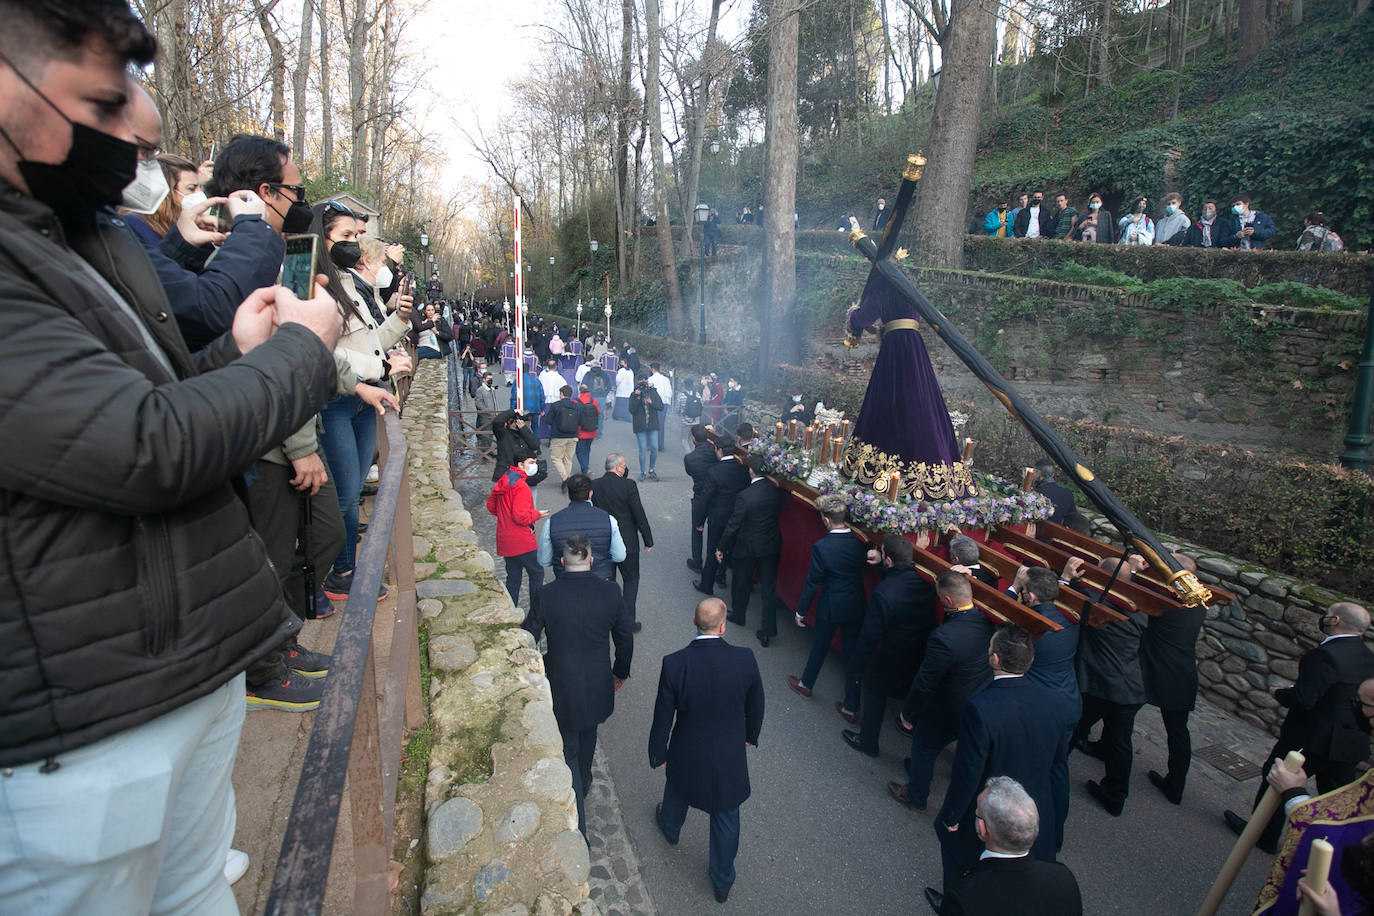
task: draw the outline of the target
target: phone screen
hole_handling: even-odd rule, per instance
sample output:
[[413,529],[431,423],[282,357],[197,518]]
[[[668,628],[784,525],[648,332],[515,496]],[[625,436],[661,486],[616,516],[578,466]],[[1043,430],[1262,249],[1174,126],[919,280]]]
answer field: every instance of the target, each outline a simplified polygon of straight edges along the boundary
[[280,279],[280,283],[292,291],[299,299],[312,299],[314,295],[317,261],[318,237],[314,234],[288,235],[285,240],[285,252]]
[[207,209],[207,215],[215,220],[216,227],[216,231],[223,233],[227,233],[232,231],[233,218],[224,204],[217,204]]

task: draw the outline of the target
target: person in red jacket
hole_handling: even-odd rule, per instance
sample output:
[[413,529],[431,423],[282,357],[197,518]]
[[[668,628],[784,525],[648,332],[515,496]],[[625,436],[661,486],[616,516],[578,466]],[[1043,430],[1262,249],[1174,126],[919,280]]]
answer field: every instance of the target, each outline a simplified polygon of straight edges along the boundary
[[582,474],[589,474],[591,445],[593,441],[601,435],[600,421],[601,417],[600,406],[590,392],[589,387],[586,383],[579,385],[579,393],[575,401],[579,405],[579,424],[575,452]]
[[486,503],[488,511],[497,518],[496,551],[505,560],[507,588],[513,602],[518,603],[521,584],[521,571],[527,572],[529,578],[531,611],[537,608],[544,570],[537,561],[537,542],[533,527],[534,523],[550,514],[547,510],[542,511],[535,509],[532,491],[526,481],[528,477],[538,471],[537,459],[530,457],[511,467],[496,481]]

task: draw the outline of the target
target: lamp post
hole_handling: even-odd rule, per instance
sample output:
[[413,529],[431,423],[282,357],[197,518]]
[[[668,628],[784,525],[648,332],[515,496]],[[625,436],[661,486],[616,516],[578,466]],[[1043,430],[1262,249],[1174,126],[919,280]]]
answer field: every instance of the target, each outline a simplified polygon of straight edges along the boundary
[[706,253],[705,231],[710,212],[710,206],[700,201],[696,206],[694,212],[694,220],[701,228],[701,249],[699,259],[699,336],[698,343],[703,346],[706,342],[706,331],[704,301],[704,268]]
[[1372,459],[1370,448],[1374,441],[1371,435],[1371,411],[1374,407],[1374,292],[1372,292],[1367,316],[1365,338],[1358,368],[1347,435],[1344,441],[1346,448],[1339,458],[1342,466],[1368,473]]
[[555,263],[555,256],[549,255],[549,306],[551,312],[554,306],[553,270]]

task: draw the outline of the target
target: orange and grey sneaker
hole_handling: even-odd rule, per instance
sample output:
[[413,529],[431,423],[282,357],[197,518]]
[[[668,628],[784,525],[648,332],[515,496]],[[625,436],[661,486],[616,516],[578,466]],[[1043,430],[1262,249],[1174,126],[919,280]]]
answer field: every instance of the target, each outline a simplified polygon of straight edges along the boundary
[[322,653],[313,652],[304,648],[294,639],[283,654],[285,662],[289,670],[310,679],[322,679],[328,674],[331,657]]
[[323,692],[323,684],[318,681],[309,680],[296,672],[289,672],[287,678],[280,681],[274,680],[259,686],[247,686],[247,706],[252,707],[279,709],[286,711],[308,711],[319,707]]

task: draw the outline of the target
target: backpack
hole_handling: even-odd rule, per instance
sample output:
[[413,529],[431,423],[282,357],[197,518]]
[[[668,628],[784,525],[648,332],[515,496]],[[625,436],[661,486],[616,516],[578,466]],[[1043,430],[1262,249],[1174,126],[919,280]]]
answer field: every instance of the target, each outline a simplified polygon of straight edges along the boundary
[[699,396],[693,393],[685,394],[682,416],[686,419],[695,421],[700,419],[702,412],[702,402]]
[[593,394],[601,395],[606,393],[609,389],[609,381],[605,372],[600,366],[595,366],[587,372],[588,386],[590,390]]
[[597,430],[599,423],[599,412],[594,401],[583,402],[579,400],[575,402],[577,406],[577,424],[580,432],[591,432]]
[[574,434],[578,431],[580,410],[569,402],[561,402],[556,407],[557,412],[554,425],[558,432],[567,435]]

